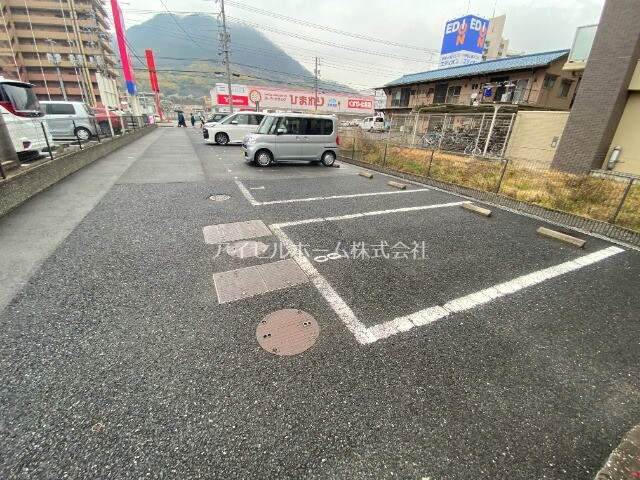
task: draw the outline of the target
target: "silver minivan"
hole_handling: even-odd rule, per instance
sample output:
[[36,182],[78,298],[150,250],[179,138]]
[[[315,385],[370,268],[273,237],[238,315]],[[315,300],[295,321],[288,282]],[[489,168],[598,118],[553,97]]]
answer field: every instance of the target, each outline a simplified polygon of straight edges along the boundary
[[90,138],[98,135],[97,124],[95,117],[88,106],[82,102],[60,101],[41,101],[40,105],[44,113],[44,117],[48,125],[50,131],[54,139],[75,139],[77,132],[77,137],[83,141],[88,141]]
[[253,162],[262,167],[266,167],[273,162],[288,161],[301,161],[321,162],[326,166],[332,166],[335,161],[339,147],[338,124],[336,116],[286,113],[276,113],[266,115],[255,133],[247,135],[243,141],[243,156],[248,160]]

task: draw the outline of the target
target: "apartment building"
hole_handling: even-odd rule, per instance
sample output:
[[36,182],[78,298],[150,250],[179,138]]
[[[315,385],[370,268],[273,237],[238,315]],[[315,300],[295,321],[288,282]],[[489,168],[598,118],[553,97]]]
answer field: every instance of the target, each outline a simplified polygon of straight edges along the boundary
[[0,0],[0,8],[3,24],[0,34],[0,75],[6,78],[18,79],[35,85],[35,92],[41,99],[56,100],[83,101],[91,105],[118,107],[120,102],[117,87],[117,59],[111,44],[109,19],[103,0]]
[[409,113],[415,108],[433,105],[480,105],[498,103],[525,104],[555,110],[569,110],[576,92],[577,82],[573,74],[562,69],[569,55],[569,50],[560,50],[500,59],[406,75],[381,87],[387,95],[387,104],[381,111],[389,113]]

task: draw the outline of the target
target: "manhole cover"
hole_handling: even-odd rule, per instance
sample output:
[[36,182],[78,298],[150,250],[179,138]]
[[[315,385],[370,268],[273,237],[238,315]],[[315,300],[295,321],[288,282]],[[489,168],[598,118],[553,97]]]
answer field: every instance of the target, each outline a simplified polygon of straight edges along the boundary
[[266,316],[258,325],[256,332],[256,337],[262,348],[271,353],[278,355],[295,355],[305,351],[314,345],[319,335],[320,329],[318,324],[314,318],[309,314],[303,311],[294,309],[284,309],[272,313]]
[[230,199],[231,198],[229,195],[223,194],[214,194],[209,197],[210,200],[217,201],[225,201]]
[[230,245],[226,248],[226,251],[230,256],[240,258],[245,258],[256,257],[267,251],[269,247],[265,244],[261,242],[255,241],[240,241],[242,242],[237,242]]

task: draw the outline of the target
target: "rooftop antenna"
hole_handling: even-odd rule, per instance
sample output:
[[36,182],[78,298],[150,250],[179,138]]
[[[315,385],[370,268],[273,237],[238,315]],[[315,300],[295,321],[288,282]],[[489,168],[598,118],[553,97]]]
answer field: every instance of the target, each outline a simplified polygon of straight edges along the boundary
[[470,11],[470,8],[471,0],[469,0],[468,4],[467,13],[466,11],[467,15],[468,15]]
[[496,12],[497,4],[498,0],[495,0],[493,12],[493,14],[492,18],[495,18],[496,14]]

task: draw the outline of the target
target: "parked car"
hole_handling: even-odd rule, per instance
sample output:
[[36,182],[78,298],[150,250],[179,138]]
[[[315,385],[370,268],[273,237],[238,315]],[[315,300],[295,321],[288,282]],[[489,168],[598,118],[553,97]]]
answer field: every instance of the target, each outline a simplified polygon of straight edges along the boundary
[[33,92],[33,85],[28,83],[0,78],[0,112],[3,116],[15,149],[20,160],[26,160],[40,155],[40,151],[47,148],[47,139],[52,146],[53,140],[44,119],[44,115],[37,97]]
[[384,131],[385,128],[384,119],[383,117],[368,117],[359,125],[361,129],[369,131]]
[[248,160],[253,162],[262,167],[266,167],[273,162],[302,160],[313,162],[321,162],[326,166],[331,166],[336,161],[339,144],[337,117],[326,115],[311,115],[287,113],[280,114],[270,114],[266,116],[255,134],[247,135],[243,142],[243,156]]
[[229,113],[217,113],[210,115],[205,121],[203,125],[203,132],[205,128],[209,128],[213,126],[218,123],[229,115]]
[[205,127],[203,133],[204,138],[206,143],[216,143],[220,145],[225,145],[229,143],[241,143],[243,139],[247,134],[255,132],[265,115],[262,113],[246,113],[235,113],[228,116],[218,123],[210,127]]
[[107,109],[103,107],[90,107],[90,112],[94,115],[100,131],[104,135],[110,135],[111,133],[109,122],[110,119],[114,133],[119,134],[122,130],[122,122],[120,116],[112,110],[107,111]]
[[41,106],[45,114],[45,118],[54,139],[75,139],[77,133],[77,138],[83,141],[87,141],[98,134],[96,119],[87,105],[81,102],[59,101],[41,101]]

